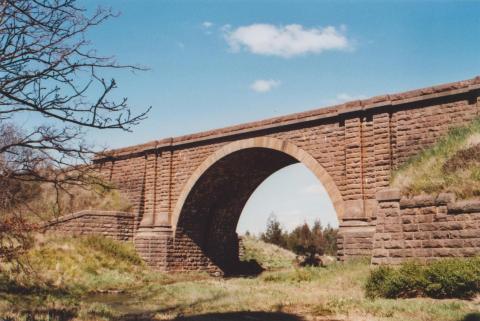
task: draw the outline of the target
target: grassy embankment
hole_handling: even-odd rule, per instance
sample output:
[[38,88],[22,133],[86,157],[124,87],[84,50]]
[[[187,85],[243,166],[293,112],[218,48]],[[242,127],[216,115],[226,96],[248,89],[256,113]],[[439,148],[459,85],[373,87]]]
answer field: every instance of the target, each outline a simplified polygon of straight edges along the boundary
[[411,158],[396,171],[392,177],[392,186],[400,188],[405,193],[411,194],[449,192],[454,192],[458,198],[470,198],[480,196],[480,117],[467,125],[462,127],[453,128],[432,147],[423,151],[416,156]]
[[55,190],[53,186],[49,184],[30,183],[24,189],[28,190],[28,193],[33,195],[24,197],[28,202],[17,204],[18,210],[27,214],[29,221],[34,222],[42,222],[56,217],[87,209],[129,211],[132,205],[125,199],[117,189],[104,185],[94,184],[82,186],[68,186],[63,190]]
[[[143,264],[135,253],[132,245],[97,237],[72,238],[58,237],[47,237],[38,241],[36,247],[22,259],[29,262],[32,272],[12,273],[11,267],[3,270],[0,289],[0,315],[3,319],[20,320],[164,320],[263,320],[290,321],[311,320],[451,320],[459,321],[476,320],[473,313],[480,310],[479,302],[462,300],[405,299],[395,300],[365,298],[364,285],[370,270],[368,261],[357,261],[344,264],[335,264],[326,268],[295,268],[292,264],[293,254],[263,242],[249,239],[245,242],[247,258],[257,260],[268,270],[257,277],[221,279],[213,278],[201,273],[171,275],[150,271]],[[113,290],[121,293],[113,294],[94,294]]]

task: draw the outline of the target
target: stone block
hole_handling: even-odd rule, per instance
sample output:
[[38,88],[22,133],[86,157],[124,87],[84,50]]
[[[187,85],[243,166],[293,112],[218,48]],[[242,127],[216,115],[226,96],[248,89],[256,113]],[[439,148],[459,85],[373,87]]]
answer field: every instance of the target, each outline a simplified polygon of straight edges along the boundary
[[344,218],[347,219],[361,219],[365,217],[363,202],[363,200],[347,200],[349,201],[345,201],[345,211]]
[[468,200],[464,201],[456,201],[458,202],[448,204],[448,212],[453,214],[468,213],[476,212],[480,212],[480,200]]
[[389,188],[378,191],[375,196],[377,201],[380,202],[395,201],[399,201],[401,198],[401,193],[399,189],[393,188]]
[[436,201],[437,205],[446,205],[455,202],[456,198],[455,194],[453,193],[440,193],[437,197]]

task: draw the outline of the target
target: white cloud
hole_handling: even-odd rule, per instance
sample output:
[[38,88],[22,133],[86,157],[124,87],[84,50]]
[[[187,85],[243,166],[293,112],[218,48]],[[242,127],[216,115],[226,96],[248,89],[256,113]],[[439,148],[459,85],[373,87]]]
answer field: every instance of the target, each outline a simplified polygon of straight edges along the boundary
[[327,99],[322,102],[325,104],[331,105],[335,104],[338,104],[350,101],[365,99],[368,97],[364,95],[353,95],[346,93],[340,93],[335,96],[335,98],[331,99]]
[[364,99],[367,97],[364,95],[352,95],[345,93],[341,93],[337,95],[336,98],[339,101],[350,101],[355,100]]
[[274,80],[273,79],[265,80],[260,79],[255,81],[250,85],[251,89],[256,92],[263,93],[267,92],[280,85],[281,83],[280,81]]
[[270,24],[250,24],[252,25],[242,26],[233,30],[227,25],[222,28],[225,37],[232,51],[237,52],[243,49],[259,55],[278,56],[286,58],[304,54],[315,53],[320,53],[327,50],[346,50],[350,48],[350,42],[345,35],[345,27],[336,28],[332,26],[328,26],[324,28],[313,28],[307,29],[298,24],[293,24],[282,26],[277,26]]
[[214,24],[212,22],[208,21],[204,21],[202,24],[202,27],[207,29],[212,27]]

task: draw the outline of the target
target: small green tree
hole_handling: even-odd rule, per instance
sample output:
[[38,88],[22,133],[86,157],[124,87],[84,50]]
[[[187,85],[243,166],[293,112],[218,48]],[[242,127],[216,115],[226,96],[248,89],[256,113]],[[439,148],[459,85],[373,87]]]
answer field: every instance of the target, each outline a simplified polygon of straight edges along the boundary
[[327,225],[327,227],[323,230],[324,248],[324,253],[328,255],[335,256],[337,255],[337,249],[338,229],[334,228],[329,225]]
[[334,228],[329,225],[324,228],[319,220],[315,221],[311,228],[308,223],[305,222],[295,228],[290,232],[284,231],[280,223],[274,213],[271,213],[267,221],[267,227],[265,232],[260,235],[261,240],[274,244],[287,249],[297,254],[309,256],[312,260],[316,254],[323,255],[325,254],[335,256],[337,252],[337,245],[338,229]]
[[310,251],[313,241],[312,234],[309,226],[306,222],[301,225],[297,226],[288,236],[288,249],[298,254],[304,254]]
[[320,220],[316,220],[313,226],[311,231],[312,237],[312,247],[313,247],[316,254],[324,255],[325,251],[325,247],[326,243],[324,235],[324,230],[321,224]]
[[275,214],[272,212],[269,217],[267,221],[267,227],[265,232],[261,234],[261,239],[265,242],[274,244],[286,248],[286,239],[285,234]]

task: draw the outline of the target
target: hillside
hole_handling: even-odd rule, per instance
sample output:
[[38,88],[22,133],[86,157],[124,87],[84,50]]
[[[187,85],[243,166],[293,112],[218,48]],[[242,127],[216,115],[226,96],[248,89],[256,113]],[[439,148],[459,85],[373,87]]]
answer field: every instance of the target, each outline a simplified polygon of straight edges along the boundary
[[12,206],[5,208],[1,214],[7,216],[17,213],[22,213],[22,217],[26,219],[30,222],[42,222],[60,216],[87,209],[128,211],[131,209],[131,205],[125,197],[119,191],[108,184],[97,179],[97,183],[73,184],[67,184],[56,189],[51,183],[14,181],[7,187],[13,191],[11,202]]
[[17,266],[13,263],[3,267],[2,272],[4,279],[8,276],[12,277],[11,281],[16,282],[19,286],[27,288],[47,288],[54,287],[64,292],[79,293],[105,291],[112,289],[121,290],[137,284],[141,281],[145,269],[143,263],[134,250],[133,244],[119,242],[99,236],[75,237],[68,237],[52,235],[36,235],[35,246],[20,258],[19,263],[25,268],[16,273]]
[[480,196],[480,119],[478,118],[466,126],[452,129],[433,146],[413,157],[393,173],[392,177],[391,186],[399,188],[406,194],[452,192],[456,194],[458,198],[463,198],[465,199]]
[[269,270],[274,270],[291,268],[295,259],[296,254],[273,244],[267,243],[252,237],[244,237],[242,238],[245,249],[245,253],[241,260],[249,261],[247,260],[254,260],[258,262],[264,269]]

